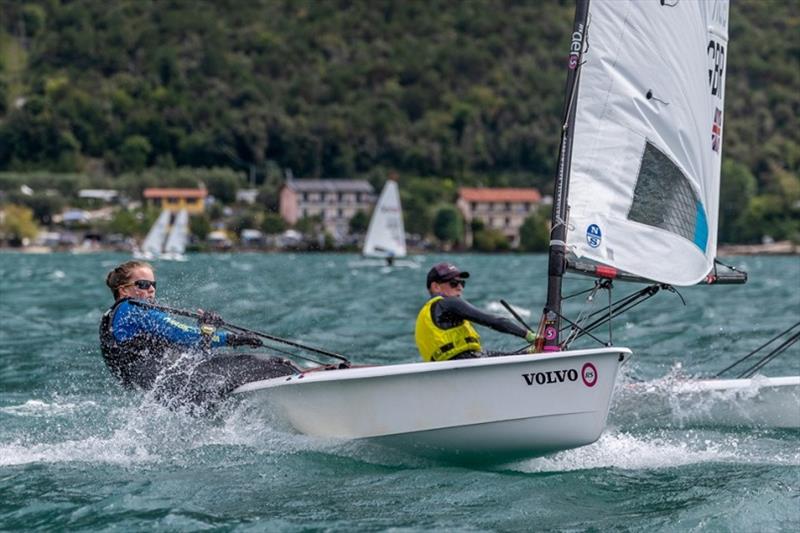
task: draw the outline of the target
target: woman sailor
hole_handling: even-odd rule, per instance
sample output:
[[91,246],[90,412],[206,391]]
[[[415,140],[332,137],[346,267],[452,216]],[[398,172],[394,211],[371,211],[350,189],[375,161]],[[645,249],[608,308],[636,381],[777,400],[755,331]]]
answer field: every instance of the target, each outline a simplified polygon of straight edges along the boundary
[[212,327],[221,323],[220,317],[213,313],[202,313],[201,327],[190,326],[175,320],[166,313],[148,305],[154,302],[157,283],[152,265],[139,261],[128,261],[111,270],[105,280],[116,301],[102,317],[100,328],[101,352],[110,371],[124,386],[146,390],[157,389],[157,396],[200,403],[222,397],[243,383],[296,373],[298,369],[286,361],[278,358],[263,359],[248,355],[229,355],[209,357],[212,348],[243,346],[258,347],[263,345],[257,336],[216,330]]

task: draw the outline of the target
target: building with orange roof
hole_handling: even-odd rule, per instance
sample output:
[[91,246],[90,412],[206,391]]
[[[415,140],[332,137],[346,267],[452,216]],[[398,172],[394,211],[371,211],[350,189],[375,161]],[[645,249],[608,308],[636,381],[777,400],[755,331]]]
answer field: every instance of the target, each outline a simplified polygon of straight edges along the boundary
[[203,212],[205,208],[205,200],[209,194],[205,188],[192,189],[172,188],[145,188],[143,195],[145,200],[149,206],[164,209],[175,212],[185,209],[191,214],[198,214]]
[[458,199],[456,204],[464,218],[466,226],[466,245],[471,246],[473,237],[471,229],[473,220],[481,220],[485,227],[500,231],[509,241],[512,247],[518,247],[520,242],[520,228],[527,217],[534,213],[542,202],[542,196],[536,188],[460,188]]

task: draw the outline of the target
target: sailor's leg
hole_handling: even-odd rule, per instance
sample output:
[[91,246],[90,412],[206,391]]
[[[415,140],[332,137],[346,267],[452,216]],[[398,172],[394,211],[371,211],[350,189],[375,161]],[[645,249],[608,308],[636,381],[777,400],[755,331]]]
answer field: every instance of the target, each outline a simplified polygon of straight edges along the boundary
[[303,371],[289,361],[278,357],[262,357],[251,355],[242,354],[240,355],[219,355],[199,364],[192,374],[190,380],[194,390],[197,391],[197,399],[201,401],[217,399],[226,396],[236,388],[246,383],[283,376],[292,375]]

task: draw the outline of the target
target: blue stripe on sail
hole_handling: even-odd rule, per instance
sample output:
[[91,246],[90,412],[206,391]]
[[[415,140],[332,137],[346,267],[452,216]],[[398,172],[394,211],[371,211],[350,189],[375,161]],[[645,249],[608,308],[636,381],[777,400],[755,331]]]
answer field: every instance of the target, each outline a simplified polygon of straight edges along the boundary
[[705,212],[701,201],[696,201],[696,219],[694,237],[693,242],[705,253],[708,241],[708,224]]

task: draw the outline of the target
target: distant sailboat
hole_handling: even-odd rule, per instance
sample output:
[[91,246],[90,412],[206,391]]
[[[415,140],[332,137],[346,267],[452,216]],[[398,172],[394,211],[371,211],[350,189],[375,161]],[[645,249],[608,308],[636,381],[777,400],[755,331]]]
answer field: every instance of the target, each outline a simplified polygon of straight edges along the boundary
[[187,260],[184,254],[188,238],[188,212],[184,209],[176,215],[174,223],[170,226],[171,212],[165,208],[151,228],[142,244],[141,248],[134,251],[134,258],[149,260],[159,259],[181,261]]
[[145,259],[150,260],[159,258],[162,252],[165,240],[167,236],[171,215],[170,211],[164,209],[149,231],[139,250],[134,250],[134,257],[138,259]]
[[361,261],[356,266],[377,266],[381,265],[390,266],[419,268],[418,263],[408,260],[403,261],[407,254],[403,218],[398,186],[396,181],[390,179],[386,182],[376,205],[370,222],[362,251],[363,257],[371,259],[380,259],[380,261]]
[[186,261],[185,252],[189,234],[188,229],[188,213],[184,208],[176,216],[167,238],[163,253],[160,256],[161,259],[182,261]]

